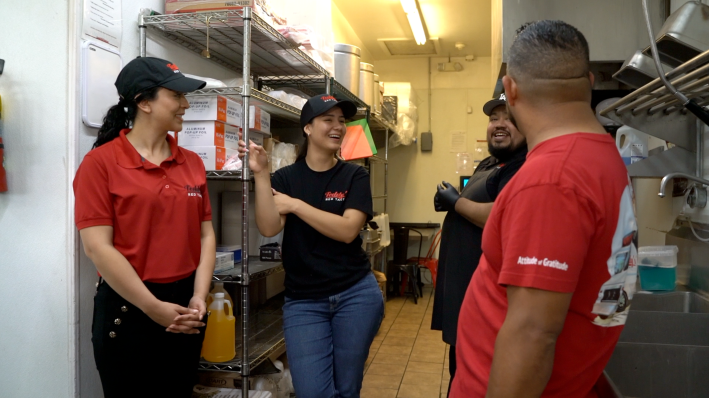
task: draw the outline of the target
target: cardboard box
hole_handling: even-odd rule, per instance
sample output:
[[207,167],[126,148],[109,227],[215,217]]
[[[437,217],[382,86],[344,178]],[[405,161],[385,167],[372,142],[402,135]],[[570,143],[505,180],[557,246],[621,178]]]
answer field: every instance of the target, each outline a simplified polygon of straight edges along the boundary
[[178,132],[178,145],[186,147],[195,146],[215,146],[233,149],[238,149],[238,145],[240,128],[238,127],[215,121],[188,121],[183,123],[183,127],[182,131]]
[[228,246],[217,246],[216,250],[218,253],[221,252],[229,252],[233,253],[233,260],[235,264],[241,263],[242,259],[242,246],[240,245],[230,245]]
[[259,131],[254,130],[250,130],[249,133],[249,140],[255,143],[255,144],[263,146],[265,142],[265,141],[269,136],[266,134]]
[[233,126],[242,127],[242,121],[243,107],[240,102],[220,95],[209,95],[207,96],[186,96],[191,108],[186,109],[183,119],[186,121],[219,121]]
[[216,252],[216,259],[215,263],[214,274],[220,272],[234,268],[234,252]]
[[208,1],[202,0],[165,0],[165,14],[184,13],[188,13],[202,11],[229,10],[240,9],[247,6],[253,7],[253,0]]
[[265,133],[270,135],[271,131],[271,119],[270,114],[260,108],[256,106],[250,106],[249,111],[249,130],[256,130],[260,132]]
[[199,155],[203,162],[206,170],[221,170],[228,158],[238,154],[238,151],[234,149],[214,146],[185,146],[184,148],[194,152]]

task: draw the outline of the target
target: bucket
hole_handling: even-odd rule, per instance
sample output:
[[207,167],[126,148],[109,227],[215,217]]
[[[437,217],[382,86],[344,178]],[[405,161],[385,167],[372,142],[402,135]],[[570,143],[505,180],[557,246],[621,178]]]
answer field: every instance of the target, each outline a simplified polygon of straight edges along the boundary
[[374,103],[374,66],[368,63],[360,62],[359,98],[368,105],[372,108]]
[[355,95],[359,96],[360,78],[360,65],[361,51],[359,47],[342,43],[335,43],[334,48],[335,74],[335,79],[346,88]]

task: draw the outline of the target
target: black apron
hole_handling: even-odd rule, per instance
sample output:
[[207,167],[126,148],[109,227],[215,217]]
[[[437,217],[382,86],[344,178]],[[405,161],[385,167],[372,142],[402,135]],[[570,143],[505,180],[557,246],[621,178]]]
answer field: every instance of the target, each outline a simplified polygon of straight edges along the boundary
[[[482,239],[483,229],[475,225],[454,211],[447,213],[443,225],[437,278],[431,329],[442,330],[443,340],[452,346],[456,345],[458,317],[466,291],[482,255]],[[510,159],[502,164],[492,156],[483,160],[461,193],[461,197],[480,203],[490,203],[495,201],[502,188],[523,164],[526,158],[527,150],[526,146],[514,153]]]

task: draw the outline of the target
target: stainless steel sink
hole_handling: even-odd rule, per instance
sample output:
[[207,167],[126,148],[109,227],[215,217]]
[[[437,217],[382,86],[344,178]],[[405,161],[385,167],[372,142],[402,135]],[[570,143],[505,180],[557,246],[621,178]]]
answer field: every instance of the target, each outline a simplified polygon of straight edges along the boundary
[[709,398],[709,300],[700,295],[690,292],[670,292],[668,293],[637,294],[633,297],[627,321],[617,346],[606,368],[608,374],[625,397],[650,398]]
[[634,295],[631,307],[631,311],[654,311],[684,313],[698,313],[709,314],[709,299],[693,292],[669,292],[667,293],[652,293],[648,294],[640,293]]

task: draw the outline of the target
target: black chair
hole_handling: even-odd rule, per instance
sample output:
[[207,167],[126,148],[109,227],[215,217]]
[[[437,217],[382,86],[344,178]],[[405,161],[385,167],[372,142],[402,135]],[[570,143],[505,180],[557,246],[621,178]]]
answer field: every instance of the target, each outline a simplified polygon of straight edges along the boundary
[[414,261],[409,261],[408,254],[409,230],[414,231],[420,235],[419,250],[419,258],[423,240],[423,235],[418,231],[412,228],[404,226],[392,226],[394,232],[393,253],[393,260],[388,263],[388,281],[391,281],[390,287],[394,294],[399,295],[398,291],[401,285],[400,276],[404,273],[407,277],[410,291],[404,293],[413,295],[414,303],[417,304],[417,298],[423,296],[422,284],[419,281],[419,272],[418,262]]

